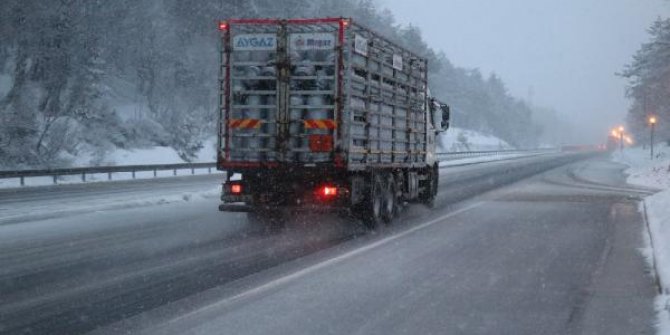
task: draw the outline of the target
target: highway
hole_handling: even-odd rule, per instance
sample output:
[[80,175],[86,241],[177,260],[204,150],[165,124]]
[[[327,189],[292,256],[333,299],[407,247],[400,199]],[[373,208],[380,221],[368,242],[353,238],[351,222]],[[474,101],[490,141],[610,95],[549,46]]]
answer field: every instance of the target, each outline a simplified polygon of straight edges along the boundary
[[244,214],[217,212],[219,175],[32,188],[0,191],[0,334],[76,334],[80,333],[221,334],[653,334],[655,287],[639,248],[643,247],[643,220],[637,209],[638,201],[651,191],[627,186],[620,166],[599,155],[575,154],[551,154],[442,169],[439,195],[433,210],[421,205],[408,205],[393,224],[371,232],[350,218],[331,215],[294,215],[279,232],[248,224]]

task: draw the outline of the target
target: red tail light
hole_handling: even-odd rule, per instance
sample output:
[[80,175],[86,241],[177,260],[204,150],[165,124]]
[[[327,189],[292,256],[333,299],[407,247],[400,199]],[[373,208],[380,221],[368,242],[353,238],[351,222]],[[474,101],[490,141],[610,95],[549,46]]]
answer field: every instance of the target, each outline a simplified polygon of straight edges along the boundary
[[223,31],[228,29],[228,25],[226,21],[220,21],[219,24],[219,30]]
[[242,193],[242,185],[240,184],[231,184],[230,188],[231,194],[233,194],[237,195]]
[[338,195],[338,190],[336,187],[332,186],[323,186],[318,190],[319,195],[325,198],[329,198],[334,197]]

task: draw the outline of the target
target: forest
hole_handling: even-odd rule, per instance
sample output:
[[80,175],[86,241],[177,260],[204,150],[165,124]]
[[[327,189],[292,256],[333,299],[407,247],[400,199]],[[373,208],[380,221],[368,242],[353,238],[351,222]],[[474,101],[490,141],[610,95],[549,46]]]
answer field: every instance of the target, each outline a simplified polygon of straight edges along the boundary
[[[92,163],[101,162],[108,153],[118,148],[130,149],[170,145],[185,160],[189,161],[216,132],[219,33],[217,29],[218,20],[237,17],[350,17],[426,57],[430,67],[429,81],[432,94],[451,105],[453,125],[496,136],[519,148],[536,147],[541,139],[542,129],[534,108],[522,100],[511,95],[501,77],[452,64],[443,52],[431,48],[415,25],[398,25],[392,13],[373,0],[213,0],[191,1],[170,0],[154,1],[117,0],[4,0],[0,15],[0,169],[68,166],[76,156],[86,153],[93,157]],[[628,67],[624,75],[637,78],[630,90],[639,111],[643,92],[649,108],[660,108],[662,101],[656,90],[669,83],[668,76],[658,77],[645,68],[646,62],[641,61]],[[668,56],[668,48],[650,44],[635,58]],[[668,41],[668,22],[660,22],[651,30],[658,42]]]
[[650,134],[649,127],[649,120],[653,115],[657,120],[656,129],[657,139],[670,141],[670,99],[670,48],[670,19],[663,19],[659,18],[651,26],[648,31],[650,37],[648,42],[644,43],[635,54],[631,62],[625,66],[624,70],[619,74],[629,80],[629,85],[627,89],[627,95],[633,101],[627,116],[627,124],[638,142],[648,143]]

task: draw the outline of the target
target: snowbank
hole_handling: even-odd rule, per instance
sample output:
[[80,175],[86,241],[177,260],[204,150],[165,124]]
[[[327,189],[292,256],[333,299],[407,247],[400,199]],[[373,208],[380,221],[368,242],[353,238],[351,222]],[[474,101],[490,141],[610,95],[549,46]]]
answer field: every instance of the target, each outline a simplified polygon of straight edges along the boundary
[[667,290],[666,294],[670,294],[670,190],[665,190],[645,199],[645,203],[649,224],[649,228],[652,239],[651,243],[653,247],[658,274],[663,288]]
[[[184,162],[179,156],[175,150],[169,147],[158,147],[143,149],[117,149],[107,154],[104,160],[99,165],[103,166],[108,165],[135,165],[158,164],[165,164],[182,163]],[[89,162],[83,161],[76,161],[75,166],[90,166]]]
[[[142,149],[117,149],[107,154],[104,160],[95,165],[95,158],[90,154],[83,154],[74,158],[73,166],[78,167],[85,167],[97,165],[102,166],[138,165],[161,164],[168,164],[185,163],[173,148],[157,146],[152,148]],[[216,139],[212,138],[203,142],[203,147],[198,153],[193,162],[204,163],[210,163],[216,161]],[[25,179],[25,186],[42,186],[53,185],[53,181],[52,177],[31,177]],[[82,183],[81,175],[71,175],[69,176],[62,176],[58,178],[58,184],[67,184]],[[14,188],[21,187],[19,178],[11,178],[9,179],[0,179],[0,188]],[[104,182],[108,181],[108,174],[88,174],[86,177],[86,182]],[[116,181],[133,179],[132,173],[112,173],[112,180]],[[147,172],[138,172],[134,175],[136,179],[149,179],[154,178],[153,172],[149,171]],[[173,171],[158,171],[155,177],[173,177]],[[209,169],[195,169],[194,174],[198,175],[210,173]],[[185,171],[178,171],[177,175],[191,174],[190,170]]]
[[[164,164],[186,163],[172,147],[157,146],[152,148],[138,149],[116,149],[105,154],[104,159],[100,160],[91,153],[84,153],[72,158],[74,167]],[[483,151],[505,149],[513,149],[507,143],[495,137],[468,130],[456,128],[451,128],[447,133],[440,135],[438,151],[446,152]],[[442,162],[440,166],[448,166],[487,162],[530,155],[520,153],[498,156],[468,157]],[[216,153],[217,141],[215,137],[211,137],[203,142],[203,148],[197,153],[193,162],[203,163],[216,161]],[[52,185],[53,181],[51,177],[34,177],[25,179],[26,186],[37,186]],[[57,183],[62,184],[81,183],[81,175],[61,176]],[[20,187],[19,179],[0,179],[0,188],[13,188]],[[86,177],[87,182],[103,182],[108,180],[107,174],[91,174]],[[113,173],[112,180],[127,180],[132,178],[131,173]],[[140,179],[154,178],[153,172],[137,172],[135,178]],[[172,171],[159,171],[157,177],[172,177]],[[206,174],[210,172],[206,169],[195,170],[195,174]],[[467,147],[463,144],[467,142]]]
[[[113,165],[113,166],[124,165],[170,164],[185,163],[185,162],[172,147],[157,146],[156,147],[143,149],[116,149],[106,155],[102,162],[96,165],[102,166]],[[203,147],[197,154],[193,162],[214,162],[216,159],[216,139],[212,138],[203,142]],[[73,165],[79,167],[91,166],[93,159],[90,155],[83,154],[76,158]]]
[[651,159],[649,149],[635,148],[626,149],[622,153],[617,151],[612,155],[612,159],[617,162],[624,163],[630,167],[625,171],[628,175],[627,183],[659,189],[661,191],[645,199],[642,210],[646,211],[651,239],[649,242],[657,272],[663,292],[656,300],[656,306],[659,313],[659,333],[664,334],[670,334],[670,147],[663,145],[659,145],[654,160]]
[[651,239],[650,243],[652,248],[657,272],[662,290],[662,294],[658,296],[655,303],[659,316],[659,320],[658,328],[660,334],[670,335],[670,189],[667,189],[645,199],[645,204],[647,212]]
[[437,149],[446,152],[479,151],[499,150],[504,149],[515,149],[504,141],[494,136],[484,134],[476,131],[453,127],[438,137],[438,143],[441,147]]
[[649,148],[643,149],[640,147],[628,148],[621,152],[617,150],[611,155],[614,161],[628,165],[630,168],[625,171],[628,176],[627,182],[631,184],[660,189],[666,189],[670,188],[670,170],[670,148],[665,145],[657,145],[655,148],[655,159],[651,161]]
[[[450,128],[447,132],[439,136],[439,141],[440,147],[438,151],[454,152],[471,151],[479,151],[515,149],[506,142],[496,137],[469,130],[457,128]],[[169,147],[156,147],[147,149],[136,149],[130,150],[118,149],[108,154],[105,160],[106,164],[99,165],[126,165],[149,164],[161,164],[184,163],[175,150]],[[194,162],[214,162],[216,159],[216,151],[217,141],[215,137],[211,137],[203,142],[203,147],[197,154]],[[90,160],[88,157],[76,160],[77,166],[89,166]],[[488,160],[492,160],[489,156]]]
[[217,158],[217,150],[218,142],[215,136],[203,142],[203,148],[197,153],[197,157],[195,158],[194,162],[200,162],[204,163],[209,162],[215,162]]

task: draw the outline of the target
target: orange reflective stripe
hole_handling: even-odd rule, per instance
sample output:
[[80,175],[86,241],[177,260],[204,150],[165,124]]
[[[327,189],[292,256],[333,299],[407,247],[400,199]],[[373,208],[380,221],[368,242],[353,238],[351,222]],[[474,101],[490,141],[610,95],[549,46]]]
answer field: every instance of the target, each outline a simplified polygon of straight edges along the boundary
[[308,129],[314,129],[318,128],[318,124],[315,123],[314,120],[304,120],[304,127]]
[[240,125],[240,128],[249,128],[249,124],[251,120],[247,119],[246,119],[242,120],[242,121]]
[[260,120],[256,119],[231,119],[229,122],[229,127],[232,128],[241,128],[245,129],[256,128],[260,127],[261,123]]
[[323,120],[304,120],[304,124],[305,128],[310,129],[336,129],[337,125],[335,121],[330,119],[325,119]]
[[249,123],[249,128],[256,128],[260,127],[260,120],[256,119],[251,119]]
[[329,129],[336,129],[337,127],[337,125],[335,121],[336,120],[332,120],[328,119],[327,120],[323,120],[324,123],[326,128]]

